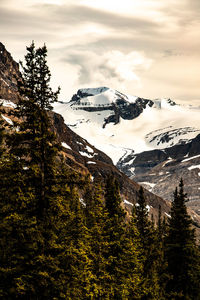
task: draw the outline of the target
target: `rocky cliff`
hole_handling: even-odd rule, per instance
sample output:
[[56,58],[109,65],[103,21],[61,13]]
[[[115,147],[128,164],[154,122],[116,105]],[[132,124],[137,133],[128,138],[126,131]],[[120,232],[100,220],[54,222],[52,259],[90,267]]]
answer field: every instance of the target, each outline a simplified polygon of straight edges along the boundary
[[17,79],[18,81],[20,79],[20,75],[19,66],[13,59],[11,55],[6,49],[4,45],[0,42],[0,98],[8,100],[12,100],[13,102],[17,102],[19,95],[17,89]]

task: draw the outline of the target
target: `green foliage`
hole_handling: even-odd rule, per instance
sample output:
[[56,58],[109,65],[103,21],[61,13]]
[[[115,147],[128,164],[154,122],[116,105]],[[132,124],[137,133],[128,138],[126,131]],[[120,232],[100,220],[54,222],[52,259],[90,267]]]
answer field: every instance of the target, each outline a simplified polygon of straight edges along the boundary
[[168,284],[167,289],[169,295],[176,295],[177,300],[180,298],[185,299],[198,299],[200,295],[200,287],[199,283],[200,275],[199,254],[198,249],[196,245],[195,238],[194,229],[192,229],[192,221],[190,217],[187,212],[186,204],[187,200],[187,196],[184,192],[183,180],[181,179],[179,186],[179,191],[176,187],[174,194],[174,198],[172,203],[171,212],[171,217],[168,221],[169,230],[166,239],[166,256],[168,264],[168,271],[171,277],[171,279]]
[[148,211],[144,193],[142,186],[139,191],[138,200],[136,207],[136,217],[137,215],[136,225],[141,237],[142,252],[143,260],[143,276],[144,280],[143,284],[144,286],[145,294],[141,299],[160,299],[160,291],[158,273],[158,262],[160,258],[160,254],[157,248],[157,242],[156,231],[153,222],[150,221],[148,215]]
[[55,158],[60,148],[53,133],[50,128],[50,121],[47,113],[47,109],[52,109],[51,104],[56,101],[60,90],[54,93],[50,88],[49,83],[51,76],[46,59],[47,53],[47,49],[45,45],[41,48],[35,49],[34,43],[32,42],[31,46],[27,48],[27,53],[25,57],[26,67],[21,63],[23,80],[18,82],[21,97],[15,110],[10,113],[19,120],[14,123],[13,133],[7,138],[7,144],[14,155],[20,158],[24,165],[24,168],[28,168],[27,176],[29,176],[29,181],[32,186],[34,186],[38,201],[38,213],[42,217],[49,204],[49,197],[51,197],[51,187],[55,178]]
[[131,299],[138,299],[140,293],[141,277],[141,262],[139,258],[139,246],[137,232],[134,222],[134,216],[129,226],[126,225],[125,218],[126,214],[121,206],[121,200],[119,192],[119,186],[117,182],[114,178],[111,177],[107,180],[105,196],[106,208],[108,215],[105,225],[106,231],[106,239],[108,244],[107,251],[104,253],[107,260],[107,271],[110,277],[108,283],[110,287],[110,299],[125,299],[131,297]]

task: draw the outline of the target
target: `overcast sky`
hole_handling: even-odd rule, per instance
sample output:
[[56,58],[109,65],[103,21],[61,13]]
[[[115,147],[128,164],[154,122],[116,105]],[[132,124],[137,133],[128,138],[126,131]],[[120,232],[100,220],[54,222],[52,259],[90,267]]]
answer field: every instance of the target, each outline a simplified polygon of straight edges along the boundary
[[151,98],[169,97],[178,101],[200,104],[200,0],[85,0],[0,0],[0,33],[1,41],[12,55],[16,61],[22,60],[26,52],[26,48],[33,39],[38,47],[46,43],[48,50],[48,62],[52,75],[52,87],[60,85],[62,90],[61,96],[62,100],[69,100],[74,93],[80,88],[89,87],[107,86],[128,94]]

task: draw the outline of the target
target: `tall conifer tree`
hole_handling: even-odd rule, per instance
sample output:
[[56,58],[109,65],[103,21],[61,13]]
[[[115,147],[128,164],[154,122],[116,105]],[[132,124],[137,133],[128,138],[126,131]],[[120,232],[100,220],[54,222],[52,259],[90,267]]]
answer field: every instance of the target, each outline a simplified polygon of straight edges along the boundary
[[[49,86],[50,74],[46,60],[47,50],[45,46],[36,50],[33,42],[27,49],[27,54],[25,58],[26,66],[22,66],[22,75],[23,79],[19,84],[19,89],[21,96],[16,109],[10,113],[15,117],[13,129],[7,137],[7,160],[1,167],[0,223],[1,245],[1,251],[0,255],[1,261],[0,278],[6,285],[1,286],[1,292],[5,299],[13,299],[19,297],[26,299],[42,299],[61,296],[57,279],[62,272],[59,267],[58,255],[61,251],[59,243],[61,224],[61,215],[67,214],[63,199],[57,188],[59,171],[56,165],[55,160],[59,147],[51,130],[47,110],[52,109],[51,105],[57,98],[58,92],[53,93]],[[59,218],[54,217],[56,209]]]
[[171,218],[168,219],[169,232],[166,238],[166,256],[168,264],[168,271],[171,278],[167,286],[167,290],[169,297],[175,297],[175,299],[198,299],[200,296],[200,274],[199,255],[197,246],[195,240],[195,236],[194,229],[192,229],[192,221],[190,216],[188,215],[186,205],[187,199],[187,195],[184,191],[183,179],[181,179],[179,186],[179,191],[176,187],[174,194],[174,198],[172,203],[171,212]]
[[92,287],[94,294],[97,299],[106,299],[109,293],[106,287],[108,279],[109,279],[109,275],[106,268],[107,266],[107,260],[104,255],[108,248],[108,244],[105,238],[106,236],[105,224],[107,217],[107,212],[105,211],[105,207],[103,201],[103,192],[100,184],[96,184],[95,189],[90,186],[88,186],[84,197],[86,205],[86,210],[85,208],[86,216],[86,222],[88,230],[89,230],[91,251],[89,255],[92,261],[92,270],[94,277],[92,283]]
[[138,293],[140,289],[141,281],[141,274],[140,276],[141,265],[138,254],[138,250],[137,240],[133,233],[134,230],[133,225],[127,229],[126,218],[125,220],[126,215],[121,205],[121,199],[119,191],[119,186],[117,182],[113,177],[109,177],[107,181],[105,195],[106,209],[108,213],[108,217],[106,223],[106,231],[108,247],[105,256],[107,260],[107,271],[109,275],[108,285],[107,288],[110,289],[110,293],[109,297],[115,299],[138,299]]
[[159,299],[159,286],[158,279],[157,260],[159,259],[156,247],[156,232],[153,223],[149,219],[148,214],[148,210],[142,186],[139,191],[138,203],[136,205],[136,218],[137,216],[136,224],[140,235],[142,247],[143,263],[143,273],[144,283],[145,295],[141,299]]
[[30,176],[29,180],[30,184],[34,185],[38,200],[38,214],[43,215],[44,210],[48,208],[48,197],[53,180],[55,176],[55,157],[59,148],[59,144],[57,143],[54,135],[50,129],[50,123],[47,111],[52,109],[52,105],[57,99],[60,90],[53,92],[49,85],[51,74],[47,65],[46,56],[47,58],[47,49],[45,45],[41,48],[35,49],[34,41],[27,49],[27,53],[25,57],[25,66],[21,63],[23,80],[18,83],[21,96],[16,108],[12,114],[20,120],[13,125],[19,129],[11,136],[9,143],[12,149],[12,152],[24,162],[24,167],[30,169],[26,174]]

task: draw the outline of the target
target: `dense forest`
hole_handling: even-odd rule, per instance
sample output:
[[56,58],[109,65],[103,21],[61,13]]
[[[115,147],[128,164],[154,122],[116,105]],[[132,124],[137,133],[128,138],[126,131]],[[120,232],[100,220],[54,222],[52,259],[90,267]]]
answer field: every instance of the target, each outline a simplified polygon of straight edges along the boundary
[[21,96],[16,108],[10,111],[14,123],[6,126],[0,118],[0,299],[102,299],[200,299],[200,254],[191,217],[188,215],[186,206],[187,196],[184,192],[184,185],[182,179],[173,196],[170,216],[164,218],[160,208],[158,220],[150,220],[143,190],[140,189],[137,203],[133,205],[132,214],[128,215],[122,207],[118,182],[112,175],[105,178],[105,182],[92,182],[89,177],[66,166],[62,148],[52,131],[48,112],[58,97],[59,91],[53,92],[50,86],[51,75],[47,63],[47,47],[36,48],[33,42],[27,49],[25,64],[21,63],[22,76],[23,80],[18,82],[19,91]]

